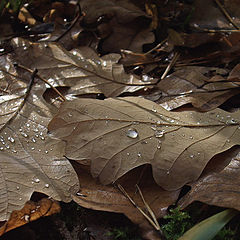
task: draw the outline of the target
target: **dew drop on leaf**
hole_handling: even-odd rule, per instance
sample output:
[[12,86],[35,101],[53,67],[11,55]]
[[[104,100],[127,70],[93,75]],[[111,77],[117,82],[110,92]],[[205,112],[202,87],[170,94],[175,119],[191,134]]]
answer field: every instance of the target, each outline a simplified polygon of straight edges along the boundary
[[164,131],[160,130],[159,130],[155,132],[155,136],[156,138],[160,138],[164,136]]
[[12,143],[16,142],[15,141],[15,139],[11,137],[8,137],[8,140]]
[[138,137],[139,134],[138,133],[136,129],[132,128],[131,128],[129,129],[128,129],[127,133],[127,137],[132,138],[134,139]]

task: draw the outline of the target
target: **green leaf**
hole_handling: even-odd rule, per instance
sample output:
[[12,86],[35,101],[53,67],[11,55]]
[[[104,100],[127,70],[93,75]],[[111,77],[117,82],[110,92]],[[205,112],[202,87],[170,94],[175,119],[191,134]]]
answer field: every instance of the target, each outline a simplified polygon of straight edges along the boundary
[[177,240],[210,240],[214,238],[214,237],[219,231],[222,228],[236,215],[238,214],[238,211],[231,209],[227,209],[206,219],[201,222],[197,224],[189,230],[181,237]]

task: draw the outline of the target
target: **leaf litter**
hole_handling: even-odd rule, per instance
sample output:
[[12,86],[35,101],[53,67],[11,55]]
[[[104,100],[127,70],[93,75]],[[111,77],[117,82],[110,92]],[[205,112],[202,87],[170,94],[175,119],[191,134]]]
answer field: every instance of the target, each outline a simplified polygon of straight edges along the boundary
[[[55,25],[55,31],[46,32],[45,36],[56,36],[63,33],[64,37],[59,40],[61,44],[48,42],[36,43],[31,31],[27,35],[34,41],[18,38],[12,40],[10,48],[4,48],[0,58],[1,68],[1,116],[0,125],[2,129],[0,139],[2,160],[4,185],[1,189],[9,199],[7,206],[3,200],[1,207],[2,219],[7,219],[11,212],[22,207],[34,191],[39,191],[58,200],[68,201],[72,198],[82,206],[100,210],[122,212],[149,232],[149,225],[120,192],[112,185],[101,185],[113,183],[120,184],[143,211],[149,206],[157,218],[164,215],[168,206],[176,202],[181,188],[186,184],[193,188],[179,202],[183,208],[196,200],[220,206],[239,209],[238,187],[232,177],[238,179],[239,111],[229,113],[217,108],[239,94],[239,66],[237,62],[239,55],[239,33],[232,29],[238,22],[238,12],[226,0],[224,4],[236,18],[224,16],[216,6],[209,5],[214,13],[202,18],[203,13],[202,7],[197,7],[199,11],[193,11],[188,26],[197,32],[188,33],[182,31],[187,25],[169,27],[168,23],[175,21],[181,22],[186,9],[191,11],[192,6],[185,3],[173,8],[173,3],[167,1],[159,7],[159,3],[144,6],[153,18],[154,24],[149,25],[151,20],[143,10],[125,2],[106,1],[97,4],[101,11],[96,11],[94,4],[89,4],[90,0],[79,2],[87,15],[82,14],[76,7],[71,6],[72,16],[64,20],[63,3],[46,4],[40,11],[31,11],[27,6],[24,11],[30,14],[24,21],[39,19],[43,20],[45,30],[49,24]],[[69,101],[63,103],[57,115],[57,109],[60,104],[59,97],[47,102],[46,94],[50,88],[49,84],[59,89],[65,89],[65,96]],[[153,42],[151,27],[155,29],[157,43],[164,35],[169,37],[142,55],[143,44]],[[153,179],[145,185],[145,171],[139,173],[139,168],[146,168],[142,165],[148,165],[152,170]],[[105,97],[116,97],[102,101],[90,99],[71,100],[75,98],[92,96],[100,93]],[[135,184],[139,185],[146,201],[144,205],[135,194]],[[204,113],[187,111],[181,106],[191,103],[195,109],[208,112]],[[126,58],[112,52],[119,52],[121,48],[133,50]],[[128,95],[143,96],[153,101],[134,97],[128,99]],[[76,194],[77,185],[77,174],[81,185],[80,191]],[[49,127],[51,135],[47,135],[47,125],[52,118]],[[159,236],[149,236],[145,239],[159,239]],[[32,76],[35,83],[30,87],[29,82]],[[232,34],[227,35],[221,33],[228,29]],[[125,36],[122,42],[118,31]],[[164,110],[177,109],[177,113]],[[74,167],[76,175],[69,162],[69,158]],[[134,22],[141,19],[141,26]],[[74,28],[66,28],[65,22]],[[161,22],[161,37],[158,30]],[[21,170],[16,173],[16,164]],[[27,177],[20,180],[20,174]],[[195,6],[199,5],[200,1],[195,1]],[[214,25],[216,18],[221,20]],[[234,22],[232,27],[227,21]],[[172,56],[178,56],[175,62]],[[102,53],[110,54],[99,57]],[[39,73],[34,75],[35,68]],[[7,51],[12,53],[4,56]],[[166,31],[162,27],[166,24]]]

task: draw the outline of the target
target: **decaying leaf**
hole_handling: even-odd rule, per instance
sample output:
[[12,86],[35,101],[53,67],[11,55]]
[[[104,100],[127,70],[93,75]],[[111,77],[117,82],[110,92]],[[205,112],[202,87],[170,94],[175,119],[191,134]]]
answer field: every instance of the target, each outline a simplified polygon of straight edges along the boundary
[[33,69],[37,68],[39,70],[39,74],[55,86],[65,86],[70,87],[69,94],[77,95],[91,93],[102,93],[106,96],[117,96],[124,92],[133,92],[143,88],[147,84],[153,84],[150,81],[144,82],[133,75],[126,74],[122,65],[117,63],[121,55],[115,54],[107,55],[100,59],[97,54],[89,48],[82,48],[73,50],[69,52],[64,49],[57,44],[53,43],[33,43],[17,38],[13,40],[13,45],[16,54],[14,58],[17,62],[29,67],[29,68]]
[[77,177],[71,165],[68,160],[63,158],[61,143],[55,140],[49,139],[46,127],[56,110],[56,109],[46,103],[42,97],[42,95],[45,90],[45,84],[37,78],[30,89],[31,94],[27,95],[27,88],[31,79],[31,74],[24,70],[13,66],[8,58],[0,57],[0,64],[1,83],[0,114],[1,123],[0,140],[0,157],[1,178],[0,189],[1,193],[0,210],[0,221],[7,220],[12,211],[22,208],[27,200],[29,200],[34,191],[43,193],[57,200],[70,201],[72,191],[76,191],[78,182]]
[[[228,73],[223,69],[203,67],[185,67],[178,70],[173,73],[166,78],[161,80],[156,87],[156,91],[155,96],[158,92],[159,98],[156,102],[166,109],[169,110],[175,109],[183,105],[190,103],[195,107],[203,111],[207,111],[212,110],[224,103],[227,100],[233,96],[239,94],[240,90],[237,77],[234,80],[230,72],[229,79],[226,79],[219,74],[224,74]],[[215,74],[211,78],[207,77],[208,74]],[[147,99],[152,96],[146,96]]]
[[[80,164],[74,162],[74,167],[77,172],[81,186],[81,190],[78,194],[73,196],[73,200],[83,207],[89,208],[97,210],[108,211],[120,213],[124,213],[130,220],[141,227],[142,231],[146,234],[150,231],[152,231],[152,227],[144,217],[118,189],[116,186],[111,185],[105,186],[96,181],[86,169],[82,168]],[[178,197],[180,190],[174,191],[165,191],[155,183],[151,175],[150,169],[137,168],[124,176],[118,181],[124,188],[130,196],[134,199],[135,203],[145,211],[146,207],[143,203],[138,192],[136,190],[136,184],[138,184],[143,194],[146,201],[151,207],[157,219],[158,218],[163,217],[166,213],[167,207],[175,203]]]
[[29,222],[34,221],[42,217],[49,216],[60,212],[60,205],[56,201],[45,198],[43,198],[38,202],[28,201],[21,210],[16,210],[12,212],[10,217],[8,221],[0,228],[0,236],[7,232],[23,225],[24,225]]
[[240,173],[239,175],[240,157],[239,146],[233,149],[222,154],[216,155],[210,162],[208,168],[207,166],[208,171],[200,178],[196,182],[190,183],[191,189],[183,199],[181,200],[180,204],[183,208],[188,205],[194,201],[199,201],[204,202],[210,205],[213,205],[240,210],[240,196],[239,192],[240,188],[238,182],[239,184]]
[[[92,28],[92,30],[95,30],[98,35],[103,41],[101,45],[101,49],[106,53],[113,52],[117,52],[119,53],[121,49],[126,49],[137,52],[142,52],[142,48],[143,44],[150,43],[154,42],[154,36],[149,26],[151,22],[151,18],[145,13],[130,2],[125,0],[118,1],[114,0],[106,0],[97,2],[93,0],[81,0],[80,3],[82,11],[86,14],[83,20],[83,25],[87,29]],[[95,29],[91,27],[95,25]]]
[[137,97],[131,97],[127,98],[109,99],[103,101],[88,99],[81,99],[63,103],[58,113],[49,124],[50,133],[56,137],[61,139],[66,143],[65,154],[69,159],[78,160],[83,164],[88,165],[91,161],[91,173],[94,177],[98,177],[102,183],[107,184],[115,181],[129,171],[139,166],[146,164],[151,164],[155,181],[162,187],[167,190],[172,190],[177,189],[189,182],[196,180],[200,175],[208,162],[213,156],[230,148],[240,143],[240,130],[238,121],[239,117],[239,112],[230,114],[222,110],[218,109],[207,113],[185,112],[169,112],[153,102]]

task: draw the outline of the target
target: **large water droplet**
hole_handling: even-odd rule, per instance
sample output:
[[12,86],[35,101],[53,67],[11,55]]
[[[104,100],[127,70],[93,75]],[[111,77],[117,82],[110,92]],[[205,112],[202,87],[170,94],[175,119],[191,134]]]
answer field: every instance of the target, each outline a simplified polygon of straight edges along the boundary
[[8,140],[12,143],[16,142],[15,141],[15,139],[11,137],[8,137]]
[[140,152],[136,155],[139,157],[141,157],[142,156]]
[[156,138],[160,138],[164,136],[164,131],[163,130],[159,130],[155,132],[155,136]]
[[138,133],[136,129],[132,128],[130,128],[129,130],[128,128],[127,135],[129,138],[133,138],[134,139],[138,137]]
[[35,178],[32,180],[36,183],[39,183],[40,181],[40,179],[39,178]]
[[47,188],[49,188],[49,184],[46,183],[45,186]]
[[28,134],[27,134],[23,132],[21,132],[21,135],[26,138],[28,137]]

